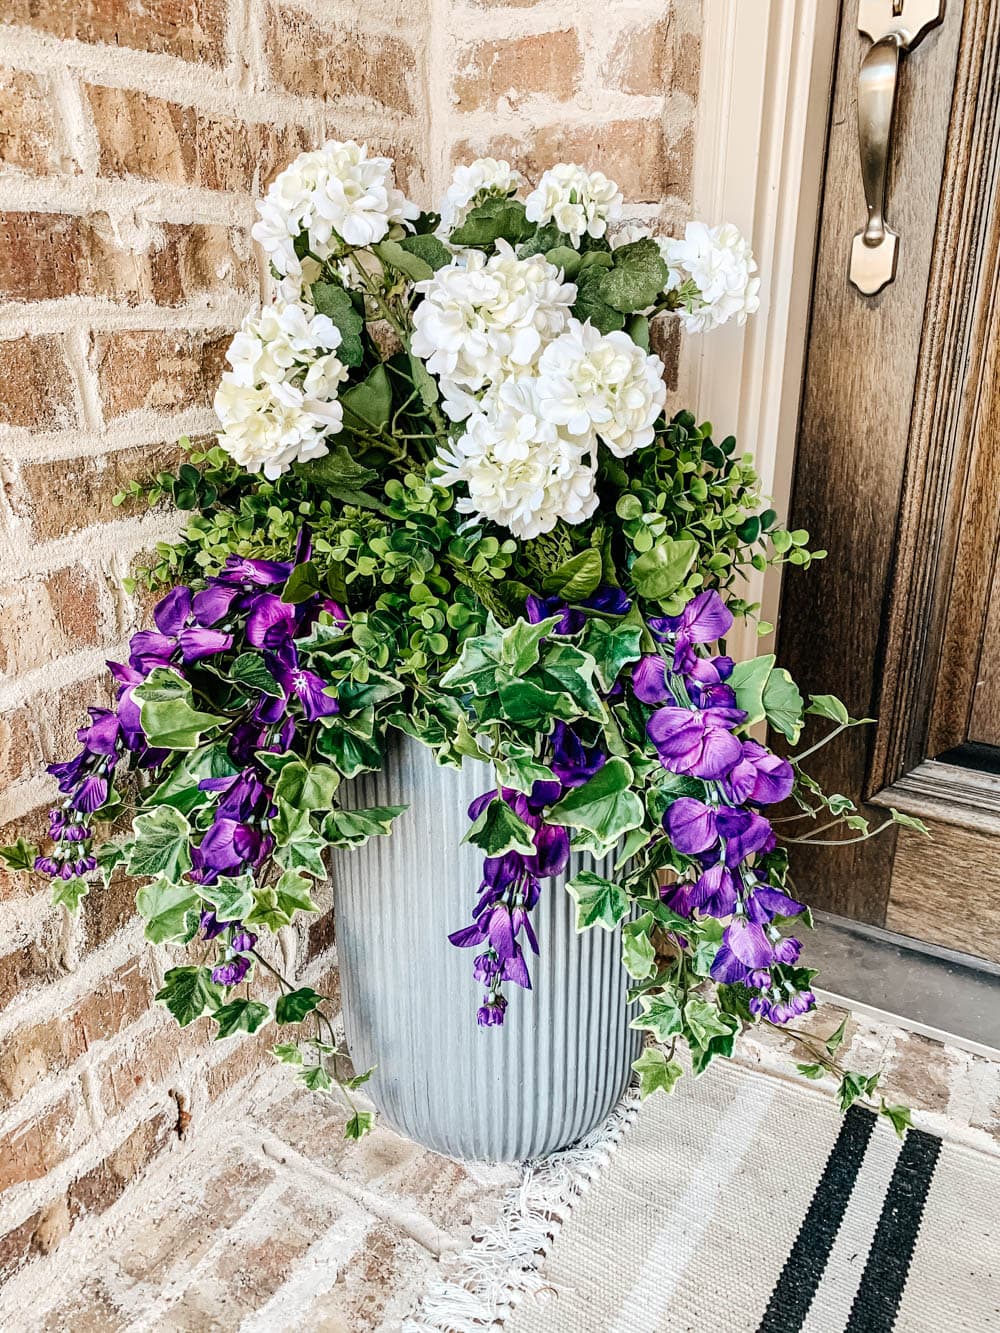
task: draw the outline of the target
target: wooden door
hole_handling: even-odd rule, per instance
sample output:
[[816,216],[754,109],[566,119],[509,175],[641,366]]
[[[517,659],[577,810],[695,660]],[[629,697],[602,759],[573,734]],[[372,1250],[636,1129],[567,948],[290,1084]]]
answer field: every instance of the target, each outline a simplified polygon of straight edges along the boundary
[[901,63],[886,216],[900,236],[896,279],[875,296],[864,296],[847,282],[851,240],[865,218],[857,139],[857,77],[868,42],[857,30],[858,0],[844,0],[835,70],[791,513],[793,527],[806,527],[829,558],[784,579],[779,630],[780,655],[805,690],[838,693],[855,716],[876,716],[877,725],[848,732],[806,764],[828,789],[864,798],[874,820],[888,804],[927,819],[934,840],[894,828],[869,842],[819,849],[796,846],[799,893],[817,908],[1000,962],[1000,219],[1000,5],[948,0],[943,21]]

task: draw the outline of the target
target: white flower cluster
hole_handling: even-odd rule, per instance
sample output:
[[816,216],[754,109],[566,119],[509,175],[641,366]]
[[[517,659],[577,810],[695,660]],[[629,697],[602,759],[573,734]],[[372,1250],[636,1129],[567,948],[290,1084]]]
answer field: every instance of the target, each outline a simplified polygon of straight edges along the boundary
[[248,316],[226,354],[231,369],[223,374],[213,403],[222,427],[218,443],[245,469],[274,480],[296,462],[321,457],[328,452],[324,436],[341,431],[344,411],[337,399],[338,389],[348,372],[334,352],[341,342],[341,333],[328,317],[308,311],[299,305],[278,302],[265,307],[258,316]]
[[[395,187],[392,159],[368,156],[368,148],[353,141],[331,141],[317,151],[303,153],[273,181],[264,200],[257,203],[258,218],[251,235],[261,244],[278,274],[284,279],[283,293],[292,300],[306,283],[318,276],[316,261],[323,261],[351,247],[368,246],[384,238],[392,225],[415,219],[420,211]],[[304,233],[313,259],[302,260],[295,254],[295,239]]]
[[681,308],[677,313],[685,329],[690,332],[710,331],[735,318],[740,325],[758,309],[760,280],[749,244],[733,224],[724,224],[711,228],[701,222],[691,222],[686,225],[684,237],[667,240],[662,251],[670,271],[667,288],[676,288],[687,282],[693,283],[699,293],[688,309]]
[[507,197],[516,193],[524,182],[523,177],[506,160],[487,157],[476,160],[469,164],[457,167],[453,174],[452,181],[440,206],[440,222],[437,232],[444,240],[464,221],[472,207],[489,197]]
[[551,222],[561,231],[569,236],[574,247],[579,248],[583,236],[604,237],[608,223],[621,215],[623,197],[616,183],[598,171],[590,173],[577,165],[561,163],[543,173],[536,187],[525,200],[526,218],[542,226]]

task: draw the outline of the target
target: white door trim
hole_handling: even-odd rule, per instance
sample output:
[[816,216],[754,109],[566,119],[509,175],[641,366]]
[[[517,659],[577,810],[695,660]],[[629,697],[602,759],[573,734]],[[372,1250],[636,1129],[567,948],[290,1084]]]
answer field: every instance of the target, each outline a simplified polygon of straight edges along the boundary
[[[839,6],[832,0],[704,0],[694,180],[694,216],[712,223],[732,221],[751,239],[762,277],[760,310],[745,325],[687,337],[682,350],[681,381],[696,417],[713,422],[718,438],[735,433],[740,449],[754,454],[764,493],[772,496],[781,519],[787,516],[806,340],[809,303]],[[780,581],[771,573],[753,578],[748,596],[763,603],[762,619],[774,621]],[[730,650],[748,657],[762,650],[753,627],[747,627]]]

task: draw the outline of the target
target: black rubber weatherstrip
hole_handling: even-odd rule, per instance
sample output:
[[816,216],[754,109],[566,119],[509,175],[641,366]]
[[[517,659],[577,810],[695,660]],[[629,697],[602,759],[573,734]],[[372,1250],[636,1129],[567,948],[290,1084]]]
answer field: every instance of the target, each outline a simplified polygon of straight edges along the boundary
[[856,1106],[847,1112],[794,1244],[775,1286],[757,1333],[798,1333],[821,1280],[866,1152],[876,1119],[875,1113]]
[[909,1130],[895,1166],[863,1274],[855,1298],[845,1333],[890,1333],[896,1319],[907,1278],[928,1192],[941,1149],[941,1138],[917,1130]]

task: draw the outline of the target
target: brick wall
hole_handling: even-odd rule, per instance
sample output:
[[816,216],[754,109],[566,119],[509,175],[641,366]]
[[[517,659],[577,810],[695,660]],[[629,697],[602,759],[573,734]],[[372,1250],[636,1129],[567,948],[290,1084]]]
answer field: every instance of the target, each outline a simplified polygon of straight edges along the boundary
[[[249,238],[253,198],[291,155],[332,135],[362,139],[397,158],[402,186],[424,204],[437,200],[455,160],[486,152],[510,157],[530,174],[561,158],[593,163],[620,181],[638,216],[674,226],[687,214],[698,69],[699,0],[370,0],[361,12],[351,0],[54,0],[7,0],[0,44],[0,840],[40,830],[51,787],[42,765],[71,752],[82,709],[105,698],[102,668],[142,617],[119,581],[176,524],[170,513],[122,514],[109,501],[121,484],[174,458],[177,435],[211,430],[210,401],[227,338],[262,287],[262,268]],[[182,1033],[150,1003],[160,965],[135,928],[128,889],[90,896],[74,919],[9,876],[0,884],[0,1278],[33,1253],[48,1251],[79,1219],[89,1226],[150,1160],[177,1142],[178,1098],[197,1128],[214,1097],[234,1096],[263,1056],[263,1041],[210,1047],[201,1025]],[[292,960],[321,976],[332,967],[332,933],[323,921],[282,943]]]

